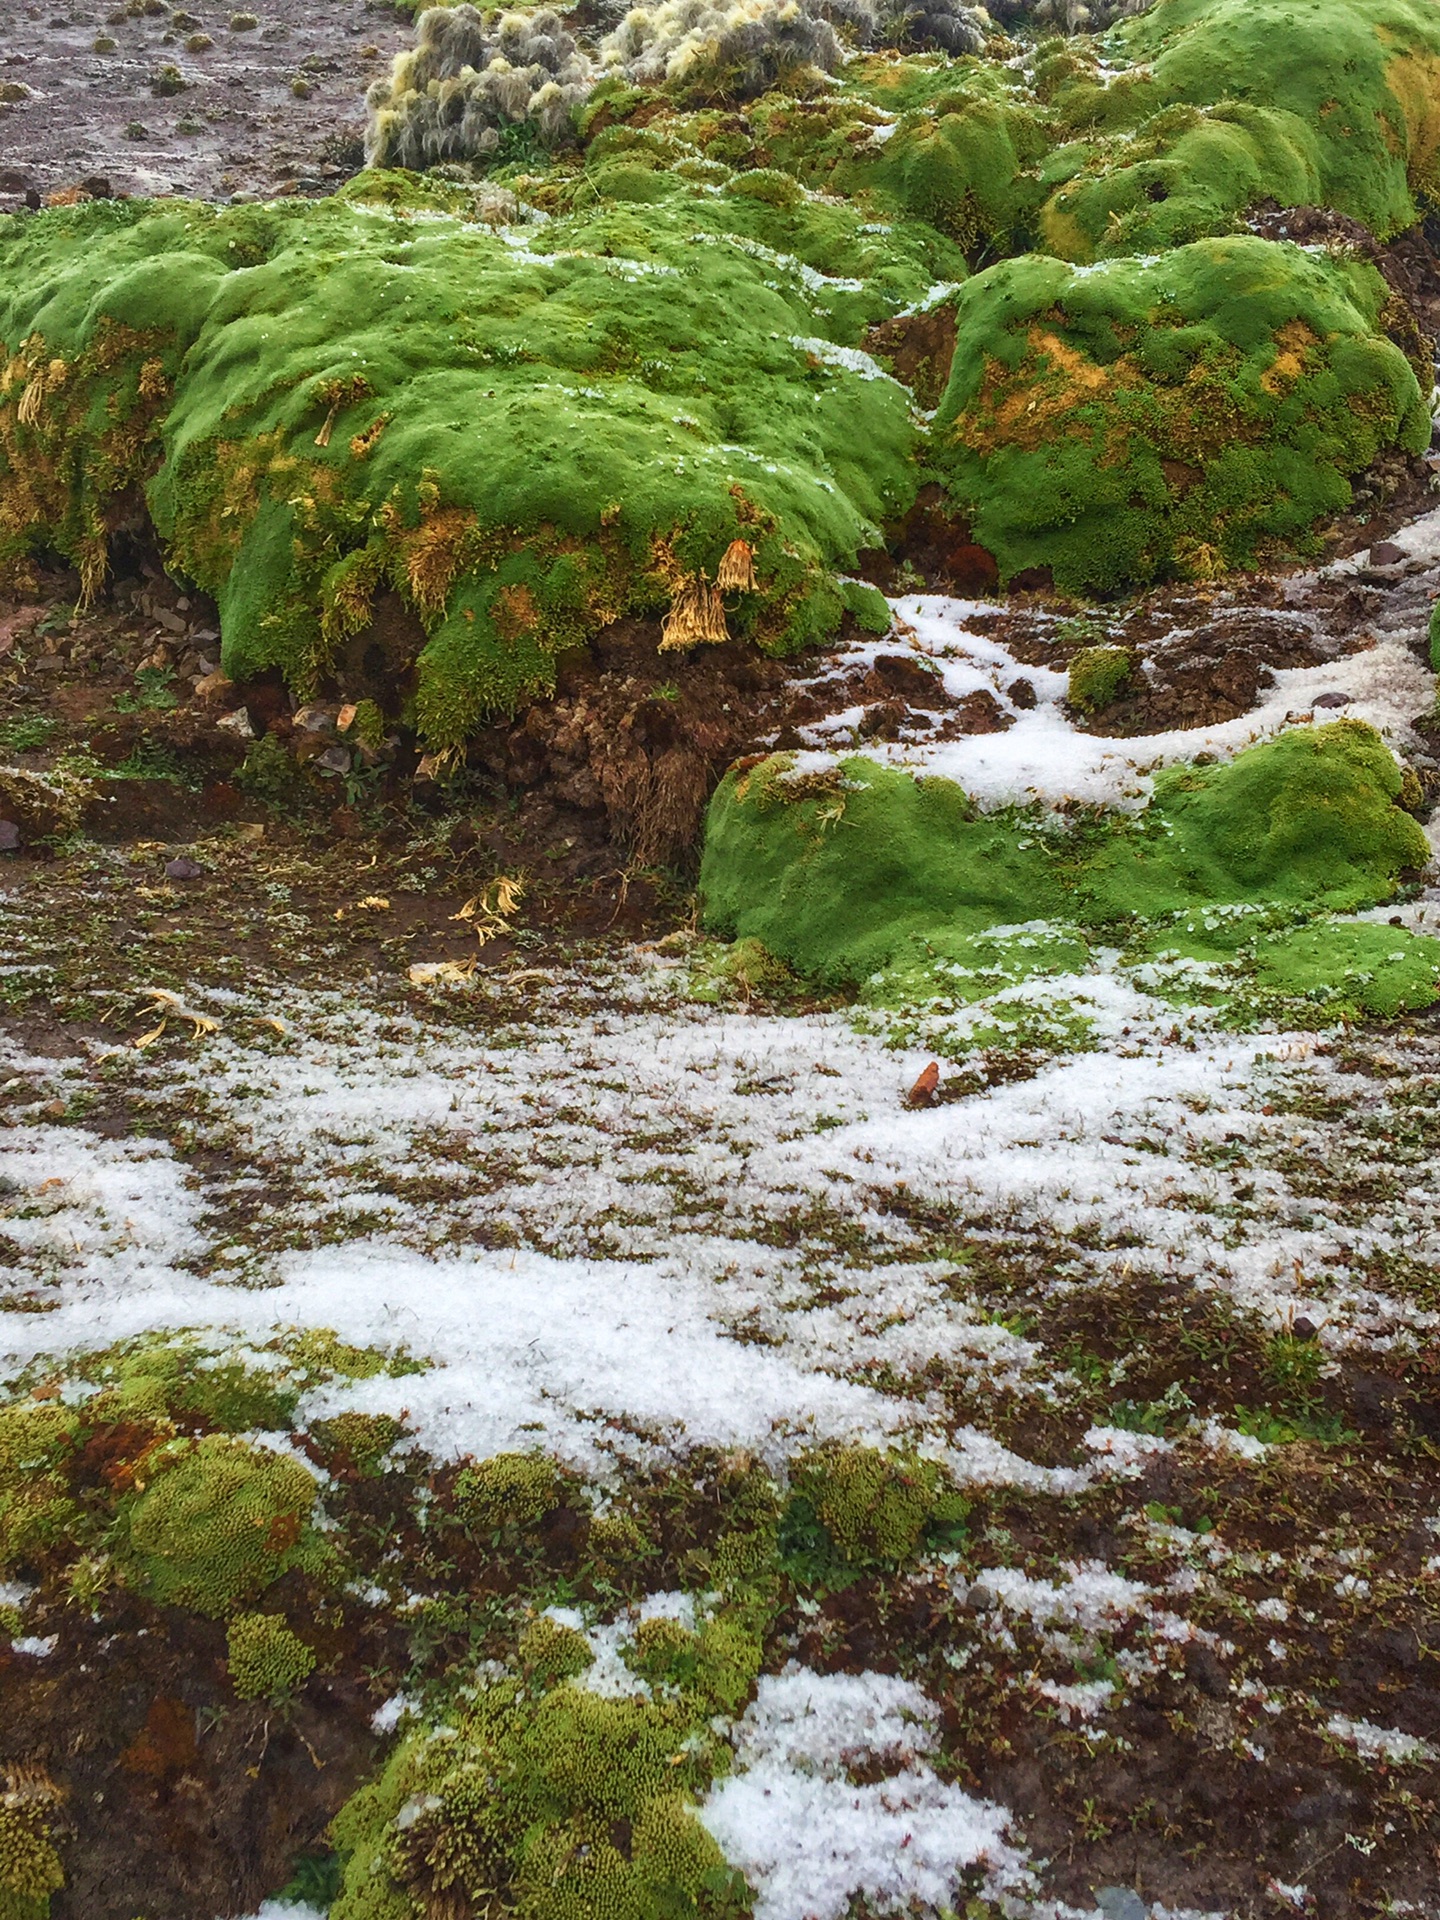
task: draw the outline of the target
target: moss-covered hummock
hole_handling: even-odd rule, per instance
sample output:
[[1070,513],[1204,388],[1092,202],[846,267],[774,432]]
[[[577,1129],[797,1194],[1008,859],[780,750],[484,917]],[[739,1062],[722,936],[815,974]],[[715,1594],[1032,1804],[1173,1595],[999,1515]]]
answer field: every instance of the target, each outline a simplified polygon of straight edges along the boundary
[[74,559],[90,589],[104,574],[106,534],[143,485],[172,570],[219,598],[226,670],[238,678],[278,665],[301,694],[348,673],[382,595],[398,596],[414,635],[387,659],[397,702],[433,745],[460,741],[490,711],[507,710],[553,685],[555,655],[623,614],[659,612],[716,576],[725,553],[742,540],[753,557],[753,588],[727,595],[721,626],[781,651],[835,628],[845,608],[837,575],[914,496],[916,429],[904,389],[840,349],[931,281],[940,236],[869,233],[853,208],[775,207],[752,195],[721,199],[673,178],[641,212],[613,179],[613,202],[538,228],[498,232],[454,212],[468,197],[384,174],[320,205],[231,208],[103,203],[50,211],[0,237],[0,564],[20,578],[29,554],[50,546]]
[[318,1573],[327,1563],[327,1551],[312,1523],[318,1488],[313,1474],[299,1461],[217,1433],[156,1457],[153,1477],[122,1518],[117,1545],[130,1583],[158,1604],[183,1606],[220,1618],[256,1598],[292,1567]]
[[1049,163],[1063,179],[1041,214],[1040,231],[1047,249],[1074,259],[1152,252],[1230,229],[1257,202],[1325,206],[1365,223],[1382,240],[1409,225],[1436,187],[1440,144],[1440,16],[1423,0],[1161,0],[1141,17],[1118,27],[1106,43],[1111,72],[1078,60],[1053,89],[1056,115],[1077,137]]
[[[719,931],[757,940],[798,971],[834,984],[866,982],[885,968],[906,969],[923,949],[927,971],[953,962],[983,981],[986,968],[1050,971],[1076,962],[1086,951],[1062,930],[1150,925],[1209,903],[1246,903],[1305,915],[1366,907],[1391,897],[1403,872],[1428,862],[1428,844],[1416,821],[1399,807],[1402,772],[1376,732],[1357,721],[1285,732],[1221,765],[1173,767],[1156,775],[1154,798],[1139,820],[1100,814],[1068,827],[1034,813],[982,813],[955,784],[856,758],[827,773],[797,774],[783,754],[727,776],[711,805],[700,883],[708,922]],[[1058,930],[1026,956],[985,957],[987,930],[1046,920]]]
[[1391,444],[1415,453],[1429,443],[1429,414],[1408,361],[1376,327],[1387,289],[1368,264],[1313,257],[1297,247],[1248,237],[1200,242],[1149,261],[1125,260],[1082,271],[1036,255],[1010,261],[975,277],[955,297],[959,344],[936,424],[931,455],[1006,579],[1026,568],[1046,567],[1063,589],[1104,591],[1177,571],[1196,578],[1306,550],[1316,521],[1349,505],[1349,479]]
[[[653,1697],[606,1697],[532,1667],[530,1682],[496,1681],[441,1735],[418,1734],[400,1746],[377,1781],[360,1790],[335,1821],[332,1835],[346,1862],[343,1890],[331,1910],[334,1920],[415,1920],[443,1904],[485,1901],[490,1912],[523,1920],[741,1920],[750,1910],[748,1890],[694,1814],[694,1797],[708,1785],[721,1752],[707,1723],[717,1706],[734,1711],[733,1695],[723,1701],[661,1684]],[[697,1640],[678,1628],[664,1639]]]

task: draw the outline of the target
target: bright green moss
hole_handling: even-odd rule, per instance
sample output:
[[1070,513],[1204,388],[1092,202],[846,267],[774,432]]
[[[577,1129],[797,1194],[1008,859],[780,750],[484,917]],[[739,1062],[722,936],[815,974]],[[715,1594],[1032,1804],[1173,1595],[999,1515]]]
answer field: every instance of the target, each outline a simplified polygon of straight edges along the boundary
[[41,1809],[28,1804],[11,1804],[9,1795],[0,1805],[0,1920],[48,1920],[51,1896],[63,1886],[65,1876]]
[[291,1698],[313,1671],[316,1663],[314,1651],[278,1617],[269,1614],[243,1613],[232,1618],[227,1629],[227,1662],[232,1687],[241,1699],[261,1698],[276,1702]]
[[527,1676],[543,1686],[549,1686],[584,1673],[593,1663],[594,1656],[587,1636],[575,1628],[566,1626],[546,1615],[541,1615],[528,1625],[520,1636],[518,1646],[522,1666]]
[[[1273,195],[1289,205],[1297,202],[1276,189],[1294,186],[1280,155],[1267,155],[1263,141],[1289,146],[1315,183],[1309,199],[1361,220],[1383,239],[1415,220],[1417,196],[1434,191],[1437,145],[1434,100],[1440,65],[1440,20],[1423,0],[1336,0],[1161,0],[1143,16],[1118,28],[1111,41],[1120,59],[1148,68],[1155,101],[1225,107],[1238,124],[1255,126],[1259,176],[1248,179],[1243,168],[1232,175],[1231,211],[1241,213],[1250,200]],[[1202,168],[1195,164],[1189,175],[1198,184]],[[1260,135],[1262,116],[1271,131]]]
[[744,1889],[694,1815],[691,1796],[708,1782],[710,1769],[681,1702],[602,1697],[566,1683],[534,1700],[508,1682],[489,1688],[451,1731],[432,1739],[420,1736],[400,1747],[379,1779],[355,1796],[333,1824],[333,1837],[347,1863],[343,1888],[331,1920],[416,1920],[446,1897],[491,1901],[496,1912],[537,1920],[733,1920],[750,1910]]
[[[868,233],[855,209],[707,196],[679,182],[662,206],[603,205],[553,221],[526,246],[449,213],[397,204],[383,181],[331,201],[282,207],[152,209],[136,201],[57,210],[0,235],[0,340],[15,356],[0,388],[0,524],[16,567],[37,543],[100,569],[105,517],[141,481],[172,565],[220,601],[226,670],[239,677],[278,665],[301,693],[338,674],[380,591],[397,590],[418,620],[416,714],[427,739],[442,745],[553,685],[554,656],[624,613],[664,612],[683,581],[713,572],[734,539],[752,545],[758,586],[729,613],[736,634],[782,650],[835,628],[844,607],[833,577],[913,498],[915,429],[903,389],[827,360],[823,349],[922,293],[932,271],[928,241]],[[111,402],[125,383],[150,393],[122,458],[107,453]],[[79,461],[88,472],[81,520],[65,488]]]
[[491,1532],[507,1527],[521,1528],[535,1524],[558,1504],[561,1485],[552,1463],[542,1455],[505,1453],[462,1469],[455,1485],[455,1507],[468,1526],[480,1532]]
[[1377,330],[1385,288],[1369,265],[1314,258],[1298,248],[1247,237],[1196,243],[1149,261],[1121,260],[1081,273],[1039,255],[1013,260],[975,277],[954,296],[960,340],[935,425],[932,455],[957,505],[972,517],[976,538],[996,556],[1003,580],[1024,568],[1045,567],[1066,591],[1109,590],[1177,573],[1199,578],[1307,546],[1316,523],[1350,503],[1348,479],[1391,444],[1415,452],[1429,442],[1428,412],[1406,357]]
[[292,1567],[319,1573],[328,1560],[312,1520],[317,1491],[314,1475],[296,1459],[256,1448],[224,1435],[208,1435],[157,1462],[158,1473],[122,1518],[117,1545],[129,1581],[156,1604],[185,1606],[218,1618],[255,1599]]
[[[1412,934],[1402,928],[1363,923],[1319,923],[1260,940],[1254,949],[1253,976],[1258,994],[1268,1001],[1311,1003],[1319,1024],[1376,1017],[1388,1019],[1432,1005],[1440,996],[1440,940]],[[1303,1014],[1296,1008],[1291,1016],[1303,1025]]]
[[1428,623],[1429,656],[1432,669],[1440,671],[1440,601],[1431,610]]
[[64,1544],[72,1535],[80,1518],[63,1471],[81,1430],[76,1413],[56,1401],[18,1403],[0,1409],[0,1576],[9,1573]]
[[792,1479],[796,1495],[810,1505],[840,1558],[851,1566],[893,1565],[915,1553],[928,1526],[940,1515],[952,1521],[961,1513],[936,1464],[902,1451],[853,1446],[826,1448],[800,1462]]
[[366,1477],[375,1477],[386,1471],[386,1463],[405,1431],[400,1421],[391,1416],[346,1411],[332,1417],[311,1422],[310,1435],[334,1456],[333,1466],[349,1468]]
[[763,942],[798,970],[826,980],[860,982],[884,1002],[888,967],[935,972],[937,963],[959,969],[951,989],[963,1001],[993,963],[1052,971],[1064,961],[1046,948],[1028,957],[1010,944],[991,960],[962,945],[991,928],[1037,921],[1103,928],[1129,918],[1149,920],[1208,903],[1252,903],[1344,912],[1390,898],[1404,869],[1424,867],[1429,853],[1423,832],[1401,806],[1401,771],[1377,733],[1359,722],[1291,731],[1214,767],[1174,767],[1157,775],[1152,805],[1136,823],[1112,815],[1057,831],[1033,815],[981,814],[953,783],[853,759],[827,775],[794,776],[784,755],[726,778],[710,807],[700,883],[710,926]]
[[1109,706],[1120,696],[1130,679],[1134,664],[1132,656],[1126,648],[1110,645],[1083,648],[1069,663],[1067,692],[1070,703],[1085,713],[1097,713]]

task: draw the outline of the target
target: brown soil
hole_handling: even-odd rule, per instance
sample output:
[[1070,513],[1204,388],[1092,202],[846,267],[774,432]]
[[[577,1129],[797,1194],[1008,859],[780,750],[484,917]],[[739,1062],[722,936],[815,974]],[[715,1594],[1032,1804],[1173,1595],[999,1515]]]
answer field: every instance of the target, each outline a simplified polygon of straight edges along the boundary
[[[173,194],[215,199],[325,192],[360,165],[364,89],[411,36],[408,14],[359,0],[270,0],[256,11],[199,4],[189,11],[161,0],[120,0],[120,4],[8,8],[0,18],[4,79],[30,88],[32,97],[0,107],[0,210],[85,184],[92,193],[157,197]],[[101,35],[114,40],[114,51],[94,51]],[[256,27],[237,31],[230,22],[255,18]],[[167,66],[179,70],[179,91],[166,74]],[[207,47],[188,45],[199,34],[211,40]]]

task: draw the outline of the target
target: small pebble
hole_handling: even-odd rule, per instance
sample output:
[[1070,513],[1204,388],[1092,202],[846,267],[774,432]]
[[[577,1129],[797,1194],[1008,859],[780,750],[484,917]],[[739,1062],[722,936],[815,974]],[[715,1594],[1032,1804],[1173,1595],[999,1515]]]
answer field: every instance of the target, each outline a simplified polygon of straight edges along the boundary
[[179,856],[166,863],[165,874],[169,880],[188,881],[202,877],[205,870],[200,864],[185,856]]
[[21,837],[18,825],[11,821],[0,818],[0,852],[16,851],[20,845]]
[[993,1610],[997,1602],[997,1597],[993,1589],[981,1581],[970,1586],[964,1602],[970,1611],[985,1612]]
[[1316,1338],[1318,1331],[1317,1327],[1309,1318],[1301,1317],[1294,1321],[1291,1331],[1294,1338],[1301,1340],[1310,1340]]
[[1351,704],[1351,697],[1336,691],[1327,691],[1317,696],[1311,704],[1316,708],[1339,708]]
[[1097,1890],[1094,1903],[1107,1920],[1148,1920],[1149,1907],[1131,1888],[1107,1887]]

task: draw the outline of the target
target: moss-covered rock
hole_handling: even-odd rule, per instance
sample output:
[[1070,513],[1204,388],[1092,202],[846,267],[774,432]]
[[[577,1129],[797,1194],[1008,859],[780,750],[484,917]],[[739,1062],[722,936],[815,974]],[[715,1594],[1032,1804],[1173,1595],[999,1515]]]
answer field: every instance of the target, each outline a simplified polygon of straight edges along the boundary
[[1393,444],[1415,453],[1429,443],[1429,413],[1406,357],[1376,329],[1386,290],[1373,267],[1310,256],[1297,247],[1249,237],[1201,242],[1149,260],[1120,260],[1085,271],[1034,255],[1011,261],[971,279],[955,297],[958,345],[935,427],[932,457],[1005,578],[1041,566],[1066,590],[1108,590],[1174,573],[1197,577],[1306,549],[1315,523],[1350,503],[1348,477]]
[[1057,106],[1071,122],[1126,134],[1075,156],[1076,172],[1047,202],[1040,225],[1047,246],[1071,258],[1152,251],[1225,230],[1256,201],[1323,205],[1361,221],[1383,239],[1413,222],[1419,202],[1436,192],[1440,120],[1436,105],[1440,63],[1440,18],[1420,0],[1161,0],[1142,17],[1117,28],[1107,46],[1112,65],[1131,69],[1117,81],[1093,69],[1057,91]]
[[611,205],[504,235],[460,214],[472,204],[455,190],[413,186],[397,201],[380,175],[323,204],[221,209],[103,202],[52,211],[0,234],[0,340],[10,357],[0,378],[0,559],[14,578],[47,545],[74,559],[92,589],[103,575],[106,535],[143,485],[172,567],[220,601],[225,669],[236,678],[278,665],[301,693],[344,674],[382,593],[398,595],[412,622],[411,660],[396,662],[397,703],[413,665],[413,719],[439,745],[553,685],[555,655],[625,613],[661,612],[716,576],[724,554],[741,540],[753,554],[754,590],[736,594],[722,619],[766,648],[792,648],[835,627],[845,607],[836,575],[913,496],[916,431],[903,389],[840,350],[929,282],[936,236],[867,233],[861,209],[781,208],[668,180],[663,202],[642,214]]

